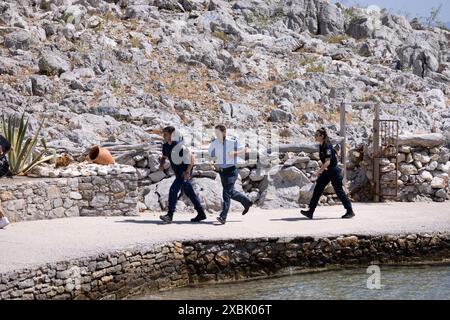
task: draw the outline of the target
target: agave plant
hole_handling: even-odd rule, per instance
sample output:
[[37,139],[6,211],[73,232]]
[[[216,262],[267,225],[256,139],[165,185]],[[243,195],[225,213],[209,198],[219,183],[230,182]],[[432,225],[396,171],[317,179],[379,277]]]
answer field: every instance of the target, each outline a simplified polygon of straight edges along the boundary
[[[28,119],[25,119],[25,114],[22,114],[20,120],[10,115],[7,120],[3,114],[2,117],[2,129],[4,137],[11,143],[11,149],[8,154],[8,158],[10,166],[10,170],[13,175],[23,175],[37,165],[50,160],[54,158],[55,154],[49,155],[51,156],[46,155],[48,151],[45,140],[43,138],[39,140],[39,135],[42,127],[46,119],[42,120],[34,135],[34,136],[26,138],[26,134],[28,129]],[[38,141],[40,141],[41,151],[37,152],[36,148]]]

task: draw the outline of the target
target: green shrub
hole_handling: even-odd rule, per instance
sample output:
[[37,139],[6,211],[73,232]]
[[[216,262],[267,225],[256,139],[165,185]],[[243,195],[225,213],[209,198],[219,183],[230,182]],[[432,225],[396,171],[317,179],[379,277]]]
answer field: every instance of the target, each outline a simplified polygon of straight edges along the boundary
[[[8,159],[10,166],[10,170],[13,175],[23,175],[39,164],[50,160],[56,156],[55,152],[52,156],[45,156],[48,151],[44,138],[39,140],[40,131],[46,119],[42,120],[34,136],[26,138],[28,127],[28,119],[25,119],[25,114],[22,114],[20,120],[10,115],[7,120],[3,114],[2,117],[2,131],[4,136],[11,144],[11,149],[8,155]],[[36,152],[36,147],[39,141],[43,151]]]
[[229,42],[230,42],[230,38],[225,32],[221,31],[214,31],[211,35],[221,40],[226,44]]

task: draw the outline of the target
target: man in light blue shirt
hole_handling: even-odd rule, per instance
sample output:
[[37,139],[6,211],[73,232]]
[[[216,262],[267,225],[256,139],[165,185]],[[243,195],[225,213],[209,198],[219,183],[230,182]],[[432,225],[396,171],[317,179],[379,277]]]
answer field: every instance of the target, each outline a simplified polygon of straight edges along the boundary
[[221,224],[225,224],[230,205],[231,199],[235,200],[241,203],[244,207],[243,215],[245,215],[253,204],[251,200],[241,193],[235,190],[234,186],[238,176],[238,173],[236,165],[238,160],[238,155],[245,152],[245,148],[244,148],[238,144],[237,140],[226,138],[226,127],[223,125],[217,125],[215,128],[216,139],[211,144],[208,151],[209,156],[216,158],[216,161],[219,167],[219,172],[223,189],[223,208],[221,214],[217,219]]

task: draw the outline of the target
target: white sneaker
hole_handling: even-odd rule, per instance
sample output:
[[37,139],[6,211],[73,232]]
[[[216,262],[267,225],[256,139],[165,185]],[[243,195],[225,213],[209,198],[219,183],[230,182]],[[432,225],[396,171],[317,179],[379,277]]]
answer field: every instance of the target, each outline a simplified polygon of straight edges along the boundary
[[5,217],[4,217],[0,219],[0,229],[1,229],[7,226],[9,223],[8,219]]

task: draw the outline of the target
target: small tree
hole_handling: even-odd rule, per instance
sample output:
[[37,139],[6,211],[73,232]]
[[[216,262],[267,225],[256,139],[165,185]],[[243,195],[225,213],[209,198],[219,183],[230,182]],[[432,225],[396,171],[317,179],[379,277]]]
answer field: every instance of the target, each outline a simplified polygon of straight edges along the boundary
[[430,28],[433,26],[438,24],[439,22],[437,18],[441,11],[442,7],[442,2],[437,8],[433,7],[432,8],[430,14],[430,16],[426,18],[428,28]]

